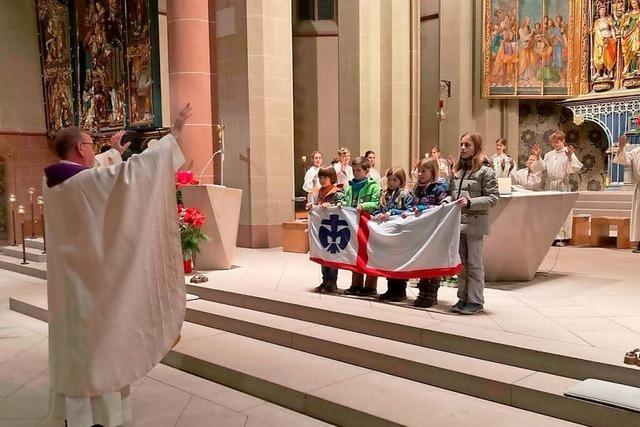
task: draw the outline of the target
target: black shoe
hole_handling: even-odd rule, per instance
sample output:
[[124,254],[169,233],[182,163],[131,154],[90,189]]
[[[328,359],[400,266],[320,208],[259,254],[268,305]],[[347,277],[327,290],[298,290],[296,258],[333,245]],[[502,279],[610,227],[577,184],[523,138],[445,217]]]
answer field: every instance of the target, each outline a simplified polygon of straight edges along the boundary
[[634,253],[640,253],[640,242],[636,248],[631,251]]
[[313,292],[318,293],[323,293],[325,290],[325,286],[326,288],[327,282],[325,281],[323,281],[320,285],[313,289]]
[[377,294],[377,289],[365,286],[361,288],[360,288],[357,294],[357,295],[365,297],[369,296],[373,296]]
[[457,303],[453,305],[450,309],[450,312],[459,313],[460,311],[466,304],[463,300],[459,299]]
[[414,302],[414,306],[417,307],[428,308],[432,307],[438,303],[437,299],[431,298],[433,297],[423,295],[419,295]]
[[381,293],[378,297],[379,300],[384,301],[391,301],[393,296],[392,292],[389,290],[388,290],[382,294]]
[[359,295],[359,293],[362,288],[363,287],[358,287],[350,286],[350,287],[344,290],[344,294],[347,295]]
[[322,292],[325,293],[336,293],[338,289],[336,281],[332,281],[331,280],[327,281]]
[[477,314],[483,311],[483,306],[479,304],[472,303],[468,303],[470,304],[467,304],[458,311],[458,313],[465,315],[472,315]]

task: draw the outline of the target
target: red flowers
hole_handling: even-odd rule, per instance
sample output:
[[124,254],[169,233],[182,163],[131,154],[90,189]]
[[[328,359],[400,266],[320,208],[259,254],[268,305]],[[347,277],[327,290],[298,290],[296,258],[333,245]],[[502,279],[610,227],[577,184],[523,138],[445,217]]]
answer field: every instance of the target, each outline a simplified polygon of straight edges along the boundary
[[192,258],[194,254],[199,252],[199,246],[201,242],[209,240],[208,236],[202,233],[200,229],[205,222],[205,217],[199,210],[194,207],[184,208],[183,204],[177,204],[177,211],[179,222],[181,239],[181,243],[183,254],[185,260]]

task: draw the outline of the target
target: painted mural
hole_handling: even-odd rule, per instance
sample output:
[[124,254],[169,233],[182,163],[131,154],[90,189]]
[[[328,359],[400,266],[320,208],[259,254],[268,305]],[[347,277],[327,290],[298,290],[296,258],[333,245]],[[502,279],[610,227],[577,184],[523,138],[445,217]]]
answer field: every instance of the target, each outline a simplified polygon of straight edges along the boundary
[[566,133],[566,143],[574,146],[576,154],[583,164],[583,169],[580,173],[570,175],[569,182],[572,191],[596,191],[603,190],[606,184],[607,168],[606,152],[608,144],[605,134],[597,125],[590,122],[586,122],[580,126],[574,124],[570,110],[561,107],[550,101],[520,100],[519,124],[518,161],[519,168],[525,167],[525,162],[533,145],[539,143],[545,153],[553,149],[549,142],[549,137],[554,131],[561,130]]
[[484,0],[483,79],[483,92],[485,96],[497,98],[522,97],[566,97],[571,93],[569,76],[572,53],[572,34],[573,22],[571,10],[574,0]]

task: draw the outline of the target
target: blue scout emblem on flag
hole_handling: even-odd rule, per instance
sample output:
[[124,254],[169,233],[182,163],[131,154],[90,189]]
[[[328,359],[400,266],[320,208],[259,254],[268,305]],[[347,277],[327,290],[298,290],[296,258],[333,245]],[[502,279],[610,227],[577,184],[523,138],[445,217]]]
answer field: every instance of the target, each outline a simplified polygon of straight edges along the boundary
[[[348,227],[348,223],[344,220],[339,219],[339,215],[333,214],[329,216],[329,219],[321,220],[321,226],[319,230],[319,238],[323,247],[333,254],[337,253],[346,248],[351,237],[350,231]],[[325,228],[324,225],[330,226]]]

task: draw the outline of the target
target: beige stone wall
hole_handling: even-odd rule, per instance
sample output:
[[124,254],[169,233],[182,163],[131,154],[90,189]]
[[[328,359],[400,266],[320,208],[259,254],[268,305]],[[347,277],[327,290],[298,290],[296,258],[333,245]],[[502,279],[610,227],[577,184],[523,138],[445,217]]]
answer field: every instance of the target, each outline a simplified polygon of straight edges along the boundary
[[421,93],[420,122],[420,145],[419,154],[421,158],[434,146],[439,146],[440,122],[436,114],[438,109],[438,103],[440,95],[439,89],[440,69],[440,64],[438,60],[440,53],[440,28],[439,19],[432,20],[421,22],[421,67],[420,72],[421,84],[420,89]]
[[0,9],[0,67],[2,75],[0,85],[0,130],[6,130],[28,132],[44,132],[46,127],[45,122],[44,105],[36,19],[35,1],[29,0],[3,0]]
[[295,193],[303,196],[302,186],[305,169],[301,159],[303,155],[307,157],[307,165],[311,162],[310,152],[317,150],[322,151],[326,164],[337,154],[339,137],[338,92],[338,36],[293,36],[293,71],[294,115],[295,121],[294,132],[295,148],[294,152],[295,182]]
[[[47,148],[46,128],[36,18],[35,2],[31,0],[3,0],[0,9],[0,103],[0,160],[5,166],[4,189],[5,196],[12,193],[16,195],[18,204],[28,205],[28,187],[36,188],[36,195],[40,195],[43,176],[43,167],[55,161],[53,154]],[[5,225],[11,239],[11,229]],[[0,203],[8,203],[5,198]]]
[[252,0],[221,0],[216,2],[217,16],[227,19],[223,28],[220,21],[217,42],[217,57],[220,116],[226,126],[225,185],[243,189],[243,197],[238,244],[242,246],[261,247],[279,246],[281,242],[281,222],[293,219],[293,114],[291,13],[289,1],[283,0],[264,1]]

